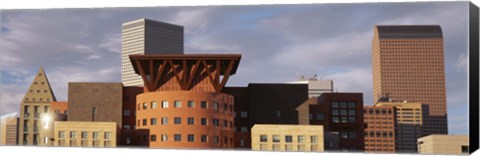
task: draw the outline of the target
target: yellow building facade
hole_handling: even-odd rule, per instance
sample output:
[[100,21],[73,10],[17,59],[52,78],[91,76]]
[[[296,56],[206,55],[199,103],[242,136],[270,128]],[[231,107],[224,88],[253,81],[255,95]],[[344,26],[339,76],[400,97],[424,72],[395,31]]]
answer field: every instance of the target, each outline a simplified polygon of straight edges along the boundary
[[86,122],[64,121],[60,121],[56,122],[53,122],[53,126],[50,132],[45,132],[43,136],[42,145],[47,146],[52,146],[75,147],[116,147],[116,143],[117,129],[115,122]]
[[303,151],[324,152],[324,130],[323,126],[301,125],[275,125],[257,124],[252,127],[251,134],[251,140],[252,150],[269,151]]
[[465,135],[430,135],[423,137],[419,138],[417,142],[418,146],[418,152],[421,154],[453,154],[455,155],[464,154],[468,155],[469,141],[469,137]]

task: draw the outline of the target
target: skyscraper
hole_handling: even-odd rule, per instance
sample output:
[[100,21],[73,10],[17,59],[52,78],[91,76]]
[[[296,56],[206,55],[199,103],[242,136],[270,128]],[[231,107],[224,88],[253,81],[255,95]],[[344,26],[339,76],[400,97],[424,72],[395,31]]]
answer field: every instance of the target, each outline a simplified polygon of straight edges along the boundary
[[135,74],[128,56],[132,54],[183,54],[183,27],[181,26],[161,22],[143,18],[128,22],[122,24],[122,47],[121,80],[124,86],[143,86],[144,84],[142,79],[139,75]]
[[445,75],[443,41],[443,37],[441,27],[437,25],[422,25],[400,26],[396,25],[394,26],[376,26],[372,45],[373,89],[374,103],[378,102],[381,98],[386,97],[390,98],[394,101],[398,101],[419,102],[428,106],[429,113],[424,126],[424,134],[448,134],[447,120],[446,99]]
[[22,101],[20,108],[19,131],[18,137],[19,145],[38,145],[40,140],[39,132],[41,126],[44,121],[40,118],[43,113],[49,113],[50,109],[50,103],[56,101],[56,99],[51,88],[43,68],[40,68],[28,90],[25,95]]

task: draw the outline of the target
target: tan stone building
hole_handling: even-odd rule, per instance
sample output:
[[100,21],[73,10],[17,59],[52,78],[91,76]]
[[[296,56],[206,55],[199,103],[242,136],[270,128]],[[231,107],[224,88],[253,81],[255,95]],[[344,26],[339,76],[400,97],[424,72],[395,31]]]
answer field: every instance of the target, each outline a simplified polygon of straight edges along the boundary
[[41,116],[50,112],[50,103],[56,101],[54,94],[51,88],[45,72],[44,71],[43,67],[41,67],[35,77],[33,81],[22,100],[20,107],[19,132],[18,137],[19,145],[38,145],[40,140],[40,135],[39,137],[40,130],[40,126],[42,123]]
[[469,137],[464,135],[430,135],[418,139],[418,153],[423,154],[456,154],[454,155],[464,154],[468,155],[469,147]]
[[437,25],[377,25],[374,30],[374,35],[372,43],[372,55],[373,89],[374,103],[378,102],[381,98],[387,96],[391,98],[395,101],[402,101],[407,100],[413,102],[419,102],[429,106],[429,116],[424,124],[427,134],[448,134],[447,117],[446,92],[443,36],[441,27]]
[[417,102],[409,102],[406,101],[402,102],[379,102],[375,104],[375,107],[395,107],[396,114],[395,133],[395,149],[397,153],[417,153],[417,139],[429,133],[425,132],[423,128],[423,123],[426,118],[424,114],[428,114],[428,110],[427,106],[421,103]]
[[84,122],[62,121],[56,121],[58,122],[53,122],[53,126],[49,133],[45,135],[42,133],[43,138],[41,144],[45,146],[56,146],[79,147],[116,147],[116,142],[117,126],[115,122]]
[[17,124],[18,126],[18,117],[16,117],[16,113],[12,113],[14,114],[8,114],[4,116],[2,116],[0,123],[1,124],[0,131],[0,145],[17,145],[18,141],[17,132],[18,134]]
[[277,125],[257,124],[251,129],[252,150],[271,151],[311,151],[320,152],[324,151],[324,133],[323,126],[303,125]]

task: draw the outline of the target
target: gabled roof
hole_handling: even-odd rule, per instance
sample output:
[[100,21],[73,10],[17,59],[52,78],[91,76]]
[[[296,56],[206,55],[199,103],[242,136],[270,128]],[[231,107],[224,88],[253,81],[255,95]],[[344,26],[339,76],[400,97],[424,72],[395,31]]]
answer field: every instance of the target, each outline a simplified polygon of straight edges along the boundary
[[45,72],[44,71],[43,67],[41,67],[37,73],[29,88],[26,92],[26,93],[22,101],[25,103],[49,103],[57,100],[50,85]]

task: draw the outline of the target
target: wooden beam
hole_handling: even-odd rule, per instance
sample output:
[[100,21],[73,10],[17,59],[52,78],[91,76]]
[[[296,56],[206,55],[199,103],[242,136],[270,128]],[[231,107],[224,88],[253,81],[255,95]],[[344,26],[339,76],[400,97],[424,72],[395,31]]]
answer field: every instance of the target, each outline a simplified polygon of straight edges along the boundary
[[152,91],[149,84],[150,82],[147,80],[144,69],[143,68],[141,65],[140,60],[135,60],[137,66],[141,75],[143,80],[144,80],[144,84],[147,88],[147,89],[149,92]]
[[182,85],[181,85],[183,90],[187,90],[188,89],[187,82],[186,83],[187,79],[187,74],[190,72],[186,70],[190,69],[188,67],[187,69],[187,64],[186,60],[184,60],[182,61],[183,69],[182,83],[181,81]]
[[177,80],[180,85],[180,87],[183,89],[184,88],[181,80],[179,76],[177,70],[176,72],[177,66],[176,68],[171,60],[168,60],[169,65],[170,63],[171,68],[174,73],[174,77],[175,76]]
[[202,62],[204,66],[204,68],[207,72],[209,78],[216,92],[218,92],[217,89],[216,85],[217,85],[214,80],[213,76],[205,60],[202,60]]
[[229,78],[230,74],[233,69],[233,66],[235,62],[235,60],[230,60],[229,64],[225,73],[224,72],[224,76],[220,85],[219,84],[219,88],[217,90],[221,91],[225,85]]
[[196,74],[201,62],[200,60],[197,60],[195,64],[192,68],[193,68],[190,72],[189,79],[188,77],[187,84],[187,89],[189,89],[193,81],[193,78],[194,80]]
[[220,60],[216,60],[216,65],[215,80],[218,85],[220,82],[219,78],[220,80]]
[[157,87],[161,77],[162,75],[163,77],[163,73],[167,65],[167,61],[163,61],[163,62],[159,68],[157,73],[156,76],[154,83],[154,87],[156,88]]

